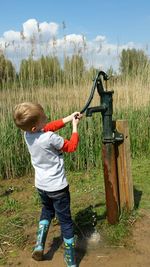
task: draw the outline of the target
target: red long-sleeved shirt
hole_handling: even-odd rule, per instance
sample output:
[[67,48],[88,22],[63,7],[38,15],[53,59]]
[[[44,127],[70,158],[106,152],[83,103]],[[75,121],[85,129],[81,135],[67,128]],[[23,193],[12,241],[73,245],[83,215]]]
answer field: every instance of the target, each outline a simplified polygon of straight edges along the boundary
[[[78,133],[72,133],[70,140],[65,139],[64,142],[64,144],[61,150],[64,152],[74,152],[76,149],[79,141],[79,137]],[[57,120],[46,124],[43,129],[45,133],[46,132],[49,131],[53,131],[53,132],[58,130],[59,129],[60,129],[65,126],[65,125],[62,119],[58,120]]]

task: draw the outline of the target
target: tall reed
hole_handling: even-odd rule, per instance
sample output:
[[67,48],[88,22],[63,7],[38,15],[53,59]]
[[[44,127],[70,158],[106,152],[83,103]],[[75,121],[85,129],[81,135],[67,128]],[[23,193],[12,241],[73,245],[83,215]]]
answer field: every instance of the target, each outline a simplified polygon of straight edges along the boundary
[[[80,110],[85,103],[88,97],[90,91],[91,83],[87,86],[77,86],[73,88],[69,88],[57,86],[50,88],[30,88],[30,90],[26,90],[19,89],[0,92],[0,117],[1,121],[0,128],[0,142],[1,146],[0,155],[0,178],[7,178],[21,176],[30,173],[32,169],[28,152],[24,143],[23,134],[20,130],[15,127],[12,118],[12,110],[15,104],[24,101],[36,101],[42,104],[50,120],[64,117],[76,110]],[[142,90],[146,93],[147,92],[146,96],[141,94],[141,89],[136,85],[133,87],[120,85],[114,86],[114,119],[127,119],[129,123],[131,142],[131,152],[133,157],[149,154],[150,150],[150,121],[149,117],[150,111],[149,98],[149,91],[147,86]],[[102,130],[101,115],[99,112],[98,114],[94,114],[92,118],[88,118],[84,117],[81,121],[79,125],[80,143],[76,153],[70,154],[66,153],[65,158],[67,169],[70,170],[85,169],[95,167],[100,167],[101,163],[101,138]],[[69,124],[59,132],[65,139],[70,137],[72,127]],[[92,105],[95,105],[99,104],[99,96],[95,95]],[[135,94],[136,97],[130,97]],[[137,87],[135,92],[134,93],[135,87]]]
[[[81,110],[89,95],[92,84],[91,76],[93,72],[89,72],[84,69],[82,65],[82,61],[80,61],[81,75],[79,75],[77,66],[76,62],[77,58],[74,58],[74,64],[69,65],[71,69],[66,74],[64,83],[61,69],[59,68],[57,60],[55,62],[55,68],[52,70],[49,65],[42,59],[37,62],[36,68],[33,67],[32,62],[25,67],[30,68],[26,71],[30,75],[24,84],[26,74],[23,71],[11,84],[6,82],[6,86],[0,91],[0,142],[1,146],[0,153],[0,178],[8,178],[25,175],[33,171],[30,162],[30,158],[25,145],[22,132],[14,126],[12,115],[12,111],[14,106],[19,102],[28,101],[40,102],[44,108],[50,120],[64,117],[76,110]],[[150,111],[150,87],[149,83],[150,71],[146,69],[142,74],[133,80],[129,76],[124,80],[116,79],[112,82],[108,83],[108,90],[113,88],[114,92],[113,98],[114,100],[114,119],[127,119],[129,122],[131,142],[131,152],[133,157],[149,154],[150,150],[150,121],[149,117]],[[80,143],[76,153],[65,155],[67,170],[91,169],[93,167],[101,167],[101,140],[102,130],[101,113],[94,114],[92,118],[88,118],[84,117],[79,125]],[[68,125],[59,132],[64,138],[70,138],[72,126]],[[43,71],[43,65],[46,65],[49,79],[49,71],[53,71],[51,75],[52,80],[50,85]],[[100,100],[98,94],[95,94],[92,105],[99,105]],[[39,73],[40,79],[35,80],[35,70]],[[69,72],[69,80],[66,79]],[[71,81],[70,74],[71,73],[73,76]]]

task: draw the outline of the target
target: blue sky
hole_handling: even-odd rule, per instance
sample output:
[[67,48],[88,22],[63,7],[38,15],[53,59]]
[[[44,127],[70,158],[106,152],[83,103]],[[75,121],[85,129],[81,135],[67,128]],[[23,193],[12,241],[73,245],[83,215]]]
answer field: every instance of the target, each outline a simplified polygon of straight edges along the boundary
[[[67,0],[6,0],[1,2],[0,31],[0,43],[10,40],[12,41],[8,35],[12,29],[11,35],[12,37],[13,32],[18,32],[22,31],[24,23],[31,19],[35,20],[39,23],[56,23],[60,29],[57,29],[57,39],[65,35],[69,35],[73,34],[77,36],[80,35],[85,35],[87,42],[91,44],[97,36],[102,36],[105,40],[103,46],[107,44],[107,48],[111,50],[112,46],[117,45],[121,46],[121,48],[133,46],[149,50],[150,36],[149,32],[150,24],[150,0],[102,0],[73,0],[75,1]],[[62,25],[63,20],[65,23],[66,27],[63,32]],[[103,56],[101,60],[105,60]],[[10,51],[7,52],[10,56]]]

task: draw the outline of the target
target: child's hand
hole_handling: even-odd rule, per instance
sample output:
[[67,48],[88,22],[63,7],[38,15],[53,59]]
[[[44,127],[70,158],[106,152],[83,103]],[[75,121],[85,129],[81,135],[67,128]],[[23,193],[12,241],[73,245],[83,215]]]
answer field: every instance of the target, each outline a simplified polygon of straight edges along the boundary
[[80,112],[76,112],[78,111],[75,112],[70,115],[70,118],[71,122],[74,118],[75,117],[79,117],[80,116]]
[[78,112],[79,113],[75,114],[74,118],[77,119],[81,120],[80,119],[84,116],[82,114]]
[[77,126],[79,122],[79,118],[78,118],[75,116],[74,115],[72,122],[73,128]]
[[78,111],[75,112],[68,116],[64,118],[63,117],[63,121],[65,124],[69,122],[73,121],[73,120],[75,117],[79,119],[82,117],[82,113],[81,115],[80,112],[76,112]]
[[79,121],[82,117],[83,115],[79,113],[78,114],[74,114],[76,115],[74,116],[72,121],[73,125],[78,125]]
[[75,114],[72,121],[73,128],[73,132],[77,132],[77,126],[79,122],[79,121],[82,117],[82,114],[78,113],[79,114]]

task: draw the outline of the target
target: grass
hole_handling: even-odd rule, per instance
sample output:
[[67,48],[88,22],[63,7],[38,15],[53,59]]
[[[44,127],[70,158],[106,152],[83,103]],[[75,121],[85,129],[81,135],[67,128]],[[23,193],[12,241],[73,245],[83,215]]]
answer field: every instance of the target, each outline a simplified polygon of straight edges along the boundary
[[[23,133],[18,129],[15,126],[9,114],[9,119],[8,117],[4,124],[3,119],[2,119],[0,127],[0,140],[2,148],[0,152],[0,179],[7,178],[15,177],[19,177],[25,175],[31,174],[32,170],[30,159],[25,143],[23,139]],[[81,122],[79,126],[80,141],[80,145],[75,155],[73,154],[67,154],[65,160],[67,166],[69,170],[85,170],[90,169],[94,167],[100,167],[99,155],[101,150],[101,140],[102,128],[101,115],[97,114],[90,118],[84,118]],[[114,119],[127,119],[129,124],[131,144],[131,151],[132,157],[140,157],[144,154],[149,156],[150,148],[150,133],[149,114],[150,110],[149,106],[148,106],[140,110],[140,109],[135,110],[129,109],[119,110],[114,112]],[[69,138],[71,134],[71,125],[69,124],[63,129],[58,132],[65,138]],[[46,111],[49,116],[49,118],[53,117],[51,109],[47,109]],[[57,116],[59,118],[65,116],[65,111]],[[74,107],[67,112],[70,113],[76,108]],[[55,115],[53,119],[56,119],[56,113]]]
[[[12,119],[12,111],[14,106],[19,102],[28,101],[40,102],[44,108],[50,120],[64,117],[76,110],[80,110],[85,104],[89,96],[92,83],[88,77],[88,81],[85,80],[78,85],[71,86],[57,83],[54,87],[32,86],[28,88],[14,87],[0,91],[0,118],[1,122],[0,127],[0,141],[2,149],[0,151],[0,179],[6,179],[18,177],[31,174],[32,170],[28,153],[23,140],[23,135],[15,126]],[[148,81],[144,83],[142,77],[137,77],[136,82],[128,79],[123,82],[116,80],[111,89],[111,81],[108,85],[108,90],[114,89],[113,101],[114,105],[113,106],[114,110],[113,119],[127,119],[129,124],[131,143],[131,149],[132,157],[142,156],[144,154],[149,155],[150,151],[150,125],[149,121],[150,107],[150,96],[149,83]],[[71,170],[86,170],[95,167],[100,167],[99,162],[99,152],[101,149],[101,137],[102,129],[101,114],[94,114],[92,118],[86,118],[82,120],[79,126],[80,140],[80,146],[75,156],[70,154],[66,155],[66,165]],[[68,126],[59,133],[64,137],[70,138],[71,126]],[[96,92],[91,104],[92,106],[99,105],[100,100],[98,95]]]
[[[145,209],[150,210],[150,190],[149,186],[150,180],[148,173],[149,169],[150,160],[146,158],[141,159],[134,159],[132,162],[132,169],[134,186],[135,200],[135,210],[130,214],[123,212],[117,225],[109,225],[106,219],[105,194],[102,168],[98,169],[94,168],[88,171],[76,172],[68,172],[68,178],[70,185],[72,204],[72,212],[75,225],[76,234],[81,235],[88,236],[91,231],[93,231],[94,227],[100,232],[108,245],[120,245],[127,246],[129,234],[131,238],[132,228],[134,222],[140,214],[141,210]],[[0,205],[1,209],[0,226],[0,241],[1,247],[0,260],[0,264],[7,264],[14,256],[16,259],[19,250],[25,248],[31,251],[33,244],[33,240],[35,239],[36,227],[40,212],[40,201],[34,187],[34,182],[32,177],[28,176],[17,179],[2,181],[0,188]],[[13,192],[9,191],[10,186],[13,186]]]
[[137,210],[140,206],[141,209],[150,209],[150,188],[148,185],[150,184],[149,165],[149,158],[143,158],[139,159],[135,159],[134,161],[133,170],[132,169],[134,180],[134,187],[135,203],[135,207]]

